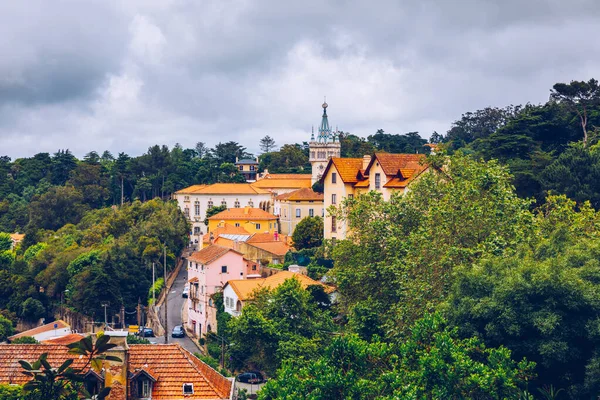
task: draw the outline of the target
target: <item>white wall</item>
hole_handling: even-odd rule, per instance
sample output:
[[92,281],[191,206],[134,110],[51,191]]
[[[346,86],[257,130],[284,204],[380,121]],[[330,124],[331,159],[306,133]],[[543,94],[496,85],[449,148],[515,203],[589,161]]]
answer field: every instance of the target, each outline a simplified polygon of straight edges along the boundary
[[[223,291],[223,296],[224,308],[225,312],[229,313],[230,315],[235,316],[240,315],[236,310],[236,305],[238,300],[238,296],[230,285],[227,285]],[[227,298],[231,298],[231,301],[228,305]]]

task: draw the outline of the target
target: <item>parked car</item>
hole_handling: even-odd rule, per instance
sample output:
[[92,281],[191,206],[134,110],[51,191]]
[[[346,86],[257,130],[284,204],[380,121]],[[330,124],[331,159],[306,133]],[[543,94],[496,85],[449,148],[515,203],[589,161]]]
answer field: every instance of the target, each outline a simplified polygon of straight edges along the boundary
[[182,296],[183,298],[187,298],[189,294],[189,286],[186,285],[183,290],[182,292]]
[[155,337],[155,335],[152,328],[140,328],[140,331],[138,332],[138,336],[143,337]]
[[175,326],[172,331],[172,337],[175,338],[181,338],[185,337],[185,332],[182,326],[180,324],[179,326]]
[[237,381],[239,382],[253,384],[259,384],[265,382],[265,380],[260,372],[256,371],[248,371],[237,376]]

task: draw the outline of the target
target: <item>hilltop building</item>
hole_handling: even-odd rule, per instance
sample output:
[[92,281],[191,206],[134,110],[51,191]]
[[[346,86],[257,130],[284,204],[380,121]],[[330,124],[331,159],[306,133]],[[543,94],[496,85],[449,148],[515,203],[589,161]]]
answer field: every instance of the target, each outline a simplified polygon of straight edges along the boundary
[[296,190],[304,188],[311,188],[312,184],[311,179],[312,178],[311,174],[272,174],[265,170],[252,185],[254,187],[269,191],[274,197],[282,194],[289,193]]
[[[345,198],[351,198],[359,194],[374,191],[381,192],[385,201],[389,200],[392,193],[396,192],[405,193],[413,182],[424,172],[430,169],[425,162],[426,156],[422,154],[403,154],[375,153],[374,155],[361,158],[333,158],[329,161],[321,179],[324,189],[324,205],[325,211],[331,206],[339,206]],[[347,231],[345,224],[326,212],[324,223],[324,239],[346,239]]]
[[328,105],[325,101],[322,105],[323,113],[316,140],[313,131],[309,145],[309,160],[312,166],[312,174],[311,183],[313,184],[321,179],[329,160],[333,157],[341,158],[341,145],[339,141],[339,136],[337,131],[332,131],[328,120],[327,109]]
[[257,178],[259,163],[258,158],[254,159],[241,159],[241,160],[236,157],[236,161],[235,165],[238,169],[240,174],[245,178],[247,183],[255,182]]
[[275,198],[274,209],[274,214],[279,216],[280,233],[287,235],[292,235],[298,223],[304,218],[317,216],[324,217],[324,197],[323,193],[317,193],[309,188],[303,188],[290,193],[280,195]]

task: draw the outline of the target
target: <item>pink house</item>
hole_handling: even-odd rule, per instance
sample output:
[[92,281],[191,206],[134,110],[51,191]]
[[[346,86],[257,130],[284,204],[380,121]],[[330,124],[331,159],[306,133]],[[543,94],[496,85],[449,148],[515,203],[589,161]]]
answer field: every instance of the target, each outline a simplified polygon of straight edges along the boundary
[[245,279],[248,266],[241,253],[232,249],[212,244],[193,254],[187,258],[188,279],[190,286],[188,298],[188,314],[187,325],[193,332],[195,336],[200,337],[208,331],[216,330],[216,310],[211,298],[214,293],[219,292],[228,281],[234,279]]

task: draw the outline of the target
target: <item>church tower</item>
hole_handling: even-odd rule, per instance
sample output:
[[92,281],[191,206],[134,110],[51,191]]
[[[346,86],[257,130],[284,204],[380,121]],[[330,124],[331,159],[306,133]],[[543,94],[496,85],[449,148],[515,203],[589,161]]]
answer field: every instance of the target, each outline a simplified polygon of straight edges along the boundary
[[327,113],[328,104],[325,101],[322,106],[323,112],[321,123],[318,129],[317,139],[315,141],[314,130],[313,130],[309,144],[309,160],[312,166],[312,182],[313,184],[320,179],[331,157],[341,157],[341,145],[339,141],[339,137],[337,132],[333,132],[329,124]]

